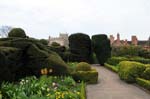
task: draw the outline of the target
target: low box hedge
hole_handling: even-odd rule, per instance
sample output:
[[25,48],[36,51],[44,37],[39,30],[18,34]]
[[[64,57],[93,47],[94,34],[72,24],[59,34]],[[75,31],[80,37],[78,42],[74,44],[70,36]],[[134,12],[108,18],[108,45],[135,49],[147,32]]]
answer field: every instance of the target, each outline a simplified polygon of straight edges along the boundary
[[144,64],[137,62],[125,61],[121,61],[123,62],[120,62],[118,66],[119,66],[119,73],[120,79],[124,80],[129,83],[133,83],[136,82],[136,78],[141,76],[141,75],[144,71],[146,67],[145,66]]
[[90,84],[93,84],[98,82],[98,72],[97,71],[93,69],[94,70],[88,71],[77,71],[73,73],[72,74],[73,78],[77,81],[84,81]]
[[137,78],[136,81],[137,84],[149,90],[150,90],[150,80],[146,80],[142,78]]
[[115,66],[105,63],[104,66],[109,69],[117,73],[118,73],[118,66]]
[[108,59],[107,62],[108,64],[112,65],[116,65],[120,63],[122,61],[127,61],[128,59],[124,57],[112,57]]

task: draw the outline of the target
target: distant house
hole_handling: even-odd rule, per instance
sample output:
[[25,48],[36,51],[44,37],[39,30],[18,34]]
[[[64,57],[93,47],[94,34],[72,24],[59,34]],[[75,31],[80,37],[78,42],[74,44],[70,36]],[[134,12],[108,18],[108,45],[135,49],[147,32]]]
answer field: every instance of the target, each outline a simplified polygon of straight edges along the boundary
[[62,46],[64,46],[68,48],[69,44],[68,38],[68,34],[66,33],[61,33],[60,32],[59,37],[53,37],[49,36],[48,44],[49,46],[54,42],[58,43]]
[[143,40],[138,40],[136,36],[135,35],[131,37],[131,41],[124,40],[120,40],[120,35],[118,32],[117,37],[116,41],[115,38],[113,35],[110,35],[110,40],[111,46],[117,47],[118,46],[125,46],[129,45],[138,46],[142,46],[144,49],[149,50],[150,50],[150,36],[148,40],[145,40],[141,41]]

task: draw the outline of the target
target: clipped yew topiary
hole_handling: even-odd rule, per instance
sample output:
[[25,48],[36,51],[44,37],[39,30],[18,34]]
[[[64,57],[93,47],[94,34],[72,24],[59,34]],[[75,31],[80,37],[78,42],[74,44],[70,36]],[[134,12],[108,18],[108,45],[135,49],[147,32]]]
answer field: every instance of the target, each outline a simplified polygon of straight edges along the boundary
[[107,60],[109,57],[110,59],[111,53],[110,40],[106,37],[108,36],[104,34],[101,34],[97,35],[93,35],[92,38],[92,42],[93,50],[95,53],[98,60],[101,65],[105,65],[104,64]]
[[[17,80],[23,77],[34,75],[36,76],[40,76],[41,69],[46,68],[51,70],[50,75],[67,75],[68,73],[68,68],[67,64],[63,61],[59,55],[52,51],[47,48],[48,47],[39,42],[39,40],[28,38],[15,38],[17,37],[13,38],[0,39],[0,71],[3,71],[1,72],[0,73],[0,81],[6,80],[4,81],[10,81]],[[3,75],[4,73],[8,75]]]
[[74,61],[82,62],[80,61],[90,62],[91,60],[92,54],[91,41],[89,36],[83,33],[76,33],[69,36],[69,47],[72,54],[72,57],[74,58],[71,58],[76,60]]
[[26,38],[27,37],[24,30],[20,28],[14,28],[8,33],[8,37],[13,37]]
[[91,69],[91,65],[85,62],[81,62],[77,64],[76,69],[78,71],[90,71]]
[[146,67],[145,66],[144,64],[137,62],[125,61],[121,61],[123,62],[120,62],[118,66],[119,66],[119,75],[122,80],[124,80],[129,83],[134,83],[136,80],[136,78],[140,77],[144,71]]

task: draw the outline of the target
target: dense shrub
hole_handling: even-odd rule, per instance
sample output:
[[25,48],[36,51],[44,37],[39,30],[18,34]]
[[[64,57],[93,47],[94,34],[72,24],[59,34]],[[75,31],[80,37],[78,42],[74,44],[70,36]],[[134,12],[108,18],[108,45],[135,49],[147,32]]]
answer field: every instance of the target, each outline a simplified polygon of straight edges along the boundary
[[75,60],[80,62],[83,61],[90,62],[91,60],[92,54],[91,41],[89,36],[85,34],[81,33],[75,33],[77,34],[73,34],[69,36],[69,45],[70,51],[73,55],[72,56],[73,59],[77,59]]
[[103,65],[104,65],[104,64],[111,55],[111,52],[110,41],[107,37],[106,35],[102,34],[98,35],[93,35],[92,37],[92,41],[93,49],[100,64]]
[[122,80],[124,80],[129,83],[134,83],[135,82],[137,77],[140,77],[143,72],[144,72],[145,68],[144,64],[139,63],[137,62],[123,61],[119,63],[119,75]]
[[[67,64],[63,61],[59,55],[52,51],[47,48],[48,47],[39,42],[39,40],[27,38],[13,38],[9,39],[8,38],[4,39],[0,39],[0,45],[2,52],[0,51],[0,67],[4,67],[5,68],[1,68],[0,71],[4,71],[0,73],[2,77],[0,77],[1,81],[4,80],[9,81],[7,80],[12,80],[21,78],[27,76],[34,75],[38,76],[40,75],[40,71],[42,68],[46,68],[51,69],[54,71],[50,74],[53,75],[69,74],[68,73],[68,68]],[[7,76],[2,74],[5,73],[8,72]]]
[[128,59],[124,57],[112,57],[108,59],[107,62],[108,64],[112,65],[116,65],[120,63],[122,61],[127,61]]
[[150,67],[147,67],[143,73],[142,76],[144,79],[150,80]]
[[48,45],[48,40],[44,39],[40,39],[40,42],[44,45]]
[[141,57],[148,58],[150,59],[150,50],[141,49],[139,52],[139,56]]
[[16,48],[8,47],[0,47],[0,84],[2,80],[6,81],[10,81],[14,80],[16,75],[15,74],[16,71],[21,67],[22,63],[22,57],[21,59],[22,54],[21,50]]
[[79,71],[90,71],[91,69],[91,65],[85,62],[81,62],[77,64],[76,70]]
[[137,84],[149,90],[150,90],[150,80],[146,80],[141,78],[137,78],[136,80]]
[[112,56],[138,56],[139,54],[139,52],[142,48],[138,46],[134,46],[130,45],[132,46],[116,46],[118,47],[114,46],[116,47],[112,46]]
[[77,81],[84,81],[88,83],[93,84],[98,82],[98,72],[96,70],[92,70],[90,71],[79,71],[72,73],[73,78]]
[[8,37],[15,37],[26,38],[26,35],[24,30],[20,28],[14,28],[8,33]]

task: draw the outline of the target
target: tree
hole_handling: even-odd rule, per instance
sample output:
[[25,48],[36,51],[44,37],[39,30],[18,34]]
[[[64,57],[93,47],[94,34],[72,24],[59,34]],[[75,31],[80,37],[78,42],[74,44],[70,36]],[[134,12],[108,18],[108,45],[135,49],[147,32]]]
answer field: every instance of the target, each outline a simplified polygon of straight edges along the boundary
[[69,36],[69,47],[72,55],[73,54],[74,55],[74,59],[76,59],[76,61],[83,61],[90,62],[91,61],[92,51],[91,44],[91,40],[89,36],[83,33],[76,33]]
[[95,53],[98,60],[101,65],[105,65],[104,64],[111,55],[111,52],[110,41],[107,36],[108,35],[102,34],[98,34],[100,35],[93,35],[92,38],[92,42],[93,50]]

